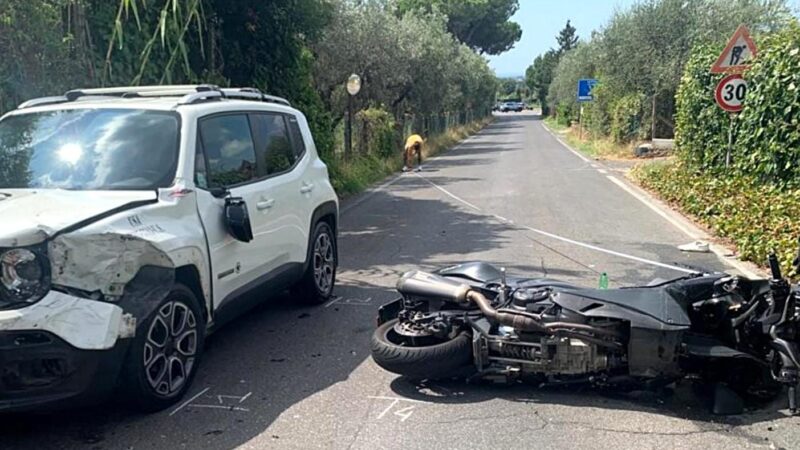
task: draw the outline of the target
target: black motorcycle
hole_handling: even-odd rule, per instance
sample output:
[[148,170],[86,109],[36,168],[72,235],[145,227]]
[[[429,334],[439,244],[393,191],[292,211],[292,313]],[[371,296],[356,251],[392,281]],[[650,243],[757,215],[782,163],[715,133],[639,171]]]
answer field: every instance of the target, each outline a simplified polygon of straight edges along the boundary
[[417,271],[405,273],[396,285],[402,298],[380,308],[377,327],[370,346],[374,361],[386,370],[415,379],[435,379],[461,377],[509,381],[518,380],[550,385],[584,383],[605,387],[627,389],[660,388],[686,377],[708,383],[715,388],[714,413],[733,414],[743,411],[743,399],[773,396],[788,386],[789,408],[794,413],[797,409],[796,389],[799,379],[798,327],[800,290],[791,288],[780,272],[777,258],[771,255],[772,280],[751,280],[720,273],[699,273],[642,287],[614,289],[590,289],[548,279],[506,277],[505,271],[484,263],[469,263],[443,269],[434,274]]

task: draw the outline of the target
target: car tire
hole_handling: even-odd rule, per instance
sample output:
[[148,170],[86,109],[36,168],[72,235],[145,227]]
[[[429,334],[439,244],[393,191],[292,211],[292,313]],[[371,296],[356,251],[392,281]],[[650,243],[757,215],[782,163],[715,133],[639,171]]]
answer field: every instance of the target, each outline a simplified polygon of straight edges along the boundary
[[189,389],[197,372],[204,348],[205,330],[205,322],[199,302],[193,291],[184,285],[177,284],[138,328],[127,355],[121,376],[121,390],[129,405],[142,412],[154,412],[162,410],[178,402]]
[[475,371],[472,365],[472,340],[470,334],[464,330],[453,339],[434,345],[416,347],[402,345],[392,340],[393,328],[399,322],[395,319],[385,323],[378,327],[373,334],[371,341],[371,352],[373,360],[381,367],[388,371],[415,379],[438,379],[452,377]]
[[332,295],[335,284],[338,261],[337,243],[333,231],[327,222],[318,222],[314,228],[310,243],[308,267],[302,278],[294,287],[293,294],[301,303],[316,305],[328,301]]

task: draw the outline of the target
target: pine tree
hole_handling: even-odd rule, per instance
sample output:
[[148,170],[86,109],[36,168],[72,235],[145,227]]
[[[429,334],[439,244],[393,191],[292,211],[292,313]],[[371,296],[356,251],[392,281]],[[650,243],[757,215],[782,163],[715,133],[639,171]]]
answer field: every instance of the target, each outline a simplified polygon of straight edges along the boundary
[[559,45],[558,53],[562,54],[576,47],[578,42],[579,38],[576,34],[576,28],[571,25],[570,20],[568,20],[565,26],[559,33],[556,39]]

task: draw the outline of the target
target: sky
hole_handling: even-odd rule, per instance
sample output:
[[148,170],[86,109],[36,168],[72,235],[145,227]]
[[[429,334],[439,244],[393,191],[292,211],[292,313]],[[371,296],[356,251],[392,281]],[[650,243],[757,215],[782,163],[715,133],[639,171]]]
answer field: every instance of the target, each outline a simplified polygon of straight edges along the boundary
[[[573,26],[577,28],[577,33],[581,39],[589,39],[593,30],[597,30],[607,23],[616,9],[624,9],[633,4],[635,0],[519,0],[520,8],[511,19],[521,25],[523,33],[521,40],[509,51],[500,55],[489,57],[490,65],[495,71],[497,75],[503,77],[522,76],[535,57],[557,46],[555,37],[570,19]],[[789,0],[797,16],[800,9],[800,0]]]
[[490,57],[490,65],[495,71],[497,75],[502,77],[523,76],[527,67],[532,63],[535,57],[557,46],[556,35],[565,25],[567,20],[571,20],[571,24],[576,27],[578,36],[582,39],[590,37],[592,30],[597,30],[607,23],[617,8],[624,9],[635,2],[633,0],[519,0],[520,8],[511,20],[520,24],[523,32],[521,40],[509,51],[500,55]]

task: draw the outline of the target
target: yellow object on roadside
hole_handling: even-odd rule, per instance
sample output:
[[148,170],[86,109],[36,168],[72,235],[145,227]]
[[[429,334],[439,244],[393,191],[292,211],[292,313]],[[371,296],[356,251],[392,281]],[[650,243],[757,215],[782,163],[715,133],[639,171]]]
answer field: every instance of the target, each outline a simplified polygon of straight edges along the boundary
[[419,135],[417,134],[413,134],[407,138],[405,145],[405,149],[408,149],[412,147],[416,144],[419,144],[420,146],[424,143],[424,139]]

